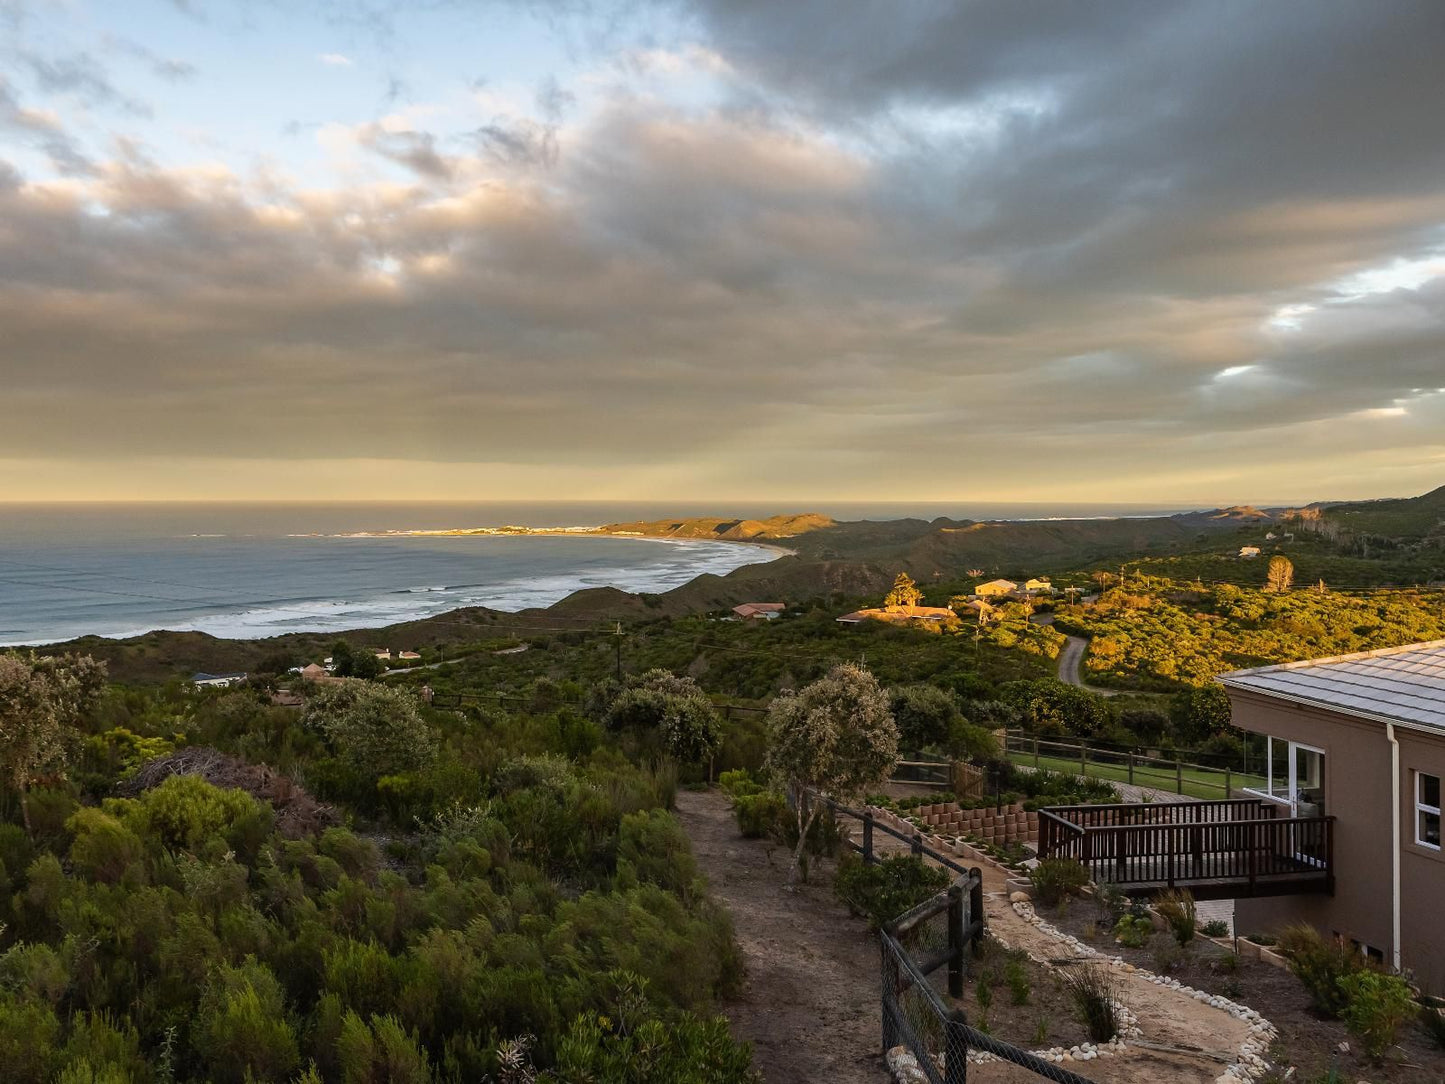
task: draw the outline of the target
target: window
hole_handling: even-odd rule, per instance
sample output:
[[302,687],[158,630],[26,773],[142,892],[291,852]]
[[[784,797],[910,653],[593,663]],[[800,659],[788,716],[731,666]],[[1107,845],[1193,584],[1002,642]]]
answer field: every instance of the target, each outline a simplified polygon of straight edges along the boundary
[[1417,771],[1415,794],[1416,824],[1416,843],[1439,851],[1441,845],[1440,831],[1441,827],[1440,790],[1441,786],[1440,777]]

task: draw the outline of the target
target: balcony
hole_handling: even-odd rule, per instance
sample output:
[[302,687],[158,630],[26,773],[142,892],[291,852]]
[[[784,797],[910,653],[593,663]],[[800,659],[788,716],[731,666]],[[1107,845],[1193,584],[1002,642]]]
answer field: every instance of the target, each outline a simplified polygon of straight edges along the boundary
[[1131,895],[1146,895],[1165,888],[1188,888],[1198,900],[1312,893],[1334,893],[1333,816],[1280,817],[1278,804],[1250,798],[1213,801],[1142,803],[1053,807],[1041,811],[1039,856],[1076,858],[1088,868],[1097,884],[1112,883]]

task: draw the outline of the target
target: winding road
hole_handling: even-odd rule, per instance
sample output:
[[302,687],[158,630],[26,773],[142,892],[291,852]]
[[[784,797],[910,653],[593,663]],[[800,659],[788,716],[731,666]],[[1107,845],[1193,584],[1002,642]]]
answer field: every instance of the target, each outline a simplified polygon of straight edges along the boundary
[[[1107,697],[1117,695],[1117,691],[1091,686],[1084,682],[1081,675],[1081,665],[1089,643],[1088,638],[1065,634],[1066,643],[1058,655],[1058,678],[1063,683],[1083,688],[1092,693]],[[1054,624],[1052,615],[1044,614],[1029,619],[1040,626]]]

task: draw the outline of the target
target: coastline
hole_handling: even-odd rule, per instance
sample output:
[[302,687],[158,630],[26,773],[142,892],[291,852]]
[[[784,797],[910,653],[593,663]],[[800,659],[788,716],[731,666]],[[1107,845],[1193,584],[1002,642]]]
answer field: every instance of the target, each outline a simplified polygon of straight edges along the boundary
[[509,525],[497,527],[447,528],[441,529],[402,529],[324,534],[315,532],[287,534],[290,538],[383,539],[418,537],[536,537],[601,538],[676,543],[721,543],[756,547],[782,556],[796,556],[798,552],[772,541],[757,541],[746,539],[660,534],[632,531],[608,530],[606,526],[534,527]]

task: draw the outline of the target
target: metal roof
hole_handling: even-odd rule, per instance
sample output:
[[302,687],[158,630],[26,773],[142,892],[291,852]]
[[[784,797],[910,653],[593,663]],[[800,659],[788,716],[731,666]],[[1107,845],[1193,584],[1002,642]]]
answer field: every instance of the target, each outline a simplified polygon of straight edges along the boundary
[[1445,639],[1348,655],[1242,670],[1221,675],[1218,680],[1228,687],[1290,700],[1313,703],[1349,714],[1436,729],[1445,730]]

